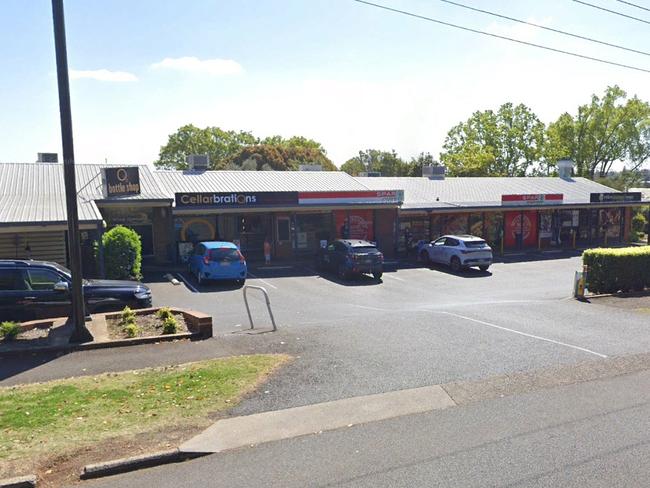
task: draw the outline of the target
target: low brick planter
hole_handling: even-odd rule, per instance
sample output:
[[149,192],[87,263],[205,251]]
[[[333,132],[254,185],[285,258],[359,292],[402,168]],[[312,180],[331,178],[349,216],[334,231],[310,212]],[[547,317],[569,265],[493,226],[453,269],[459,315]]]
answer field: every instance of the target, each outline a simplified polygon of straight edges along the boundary
[[[22,340],[8,341],[0,341],[0,357],[25,354],[31,352],[67,352],[77,350],[97,349],[182,340],[201,340],[213,337],[212,316],[200,312],[170,307],[171,313],[182,314],[188,331],[174,334],[164,334],[130,338],[110,339],[106,331],[106,318],[121,318],[121,311],[98,314],[94,314],[91,321],[85,324],[93,335],[94,341],[79,344],[69,343],[69,337],[73,330],[65,318],[46,319],[30,321],[20,324],[21,331],[26,332],[35,329],[50,329],[49,336],[33,341]],[[133,310],[136,315],[143,315],[155,313],[162,307],[149,308]],[[103,329],[104,333],[97,333]]]
[[[207,338],[212,337],[213,333],[212,326],[212,316],[200,312],[170,307],[169,308],[173,314],[181,314],[185,320],[186,325],[192,336],[199,336],[202,338]],[[134,309],[135,316],[154,314],[163,307],[152,307],[154,308]],[[107,319],[120,319],[122,311],[101,314]],[[165,337],[163,335],[154,337]]]

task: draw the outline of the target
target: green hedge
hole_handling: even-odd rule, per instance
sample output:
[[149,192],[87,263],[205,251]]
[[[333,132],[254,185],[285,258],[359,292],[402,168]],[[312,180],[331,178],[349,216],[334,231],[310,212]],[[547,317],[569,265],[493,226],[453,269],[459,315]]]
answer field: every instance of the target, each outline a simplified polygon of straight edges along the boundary
[[633,247],[613,249],[609,248],[600,248],[587,250],[583,254],[583,264],[588,265],[587,280],[587,289],[593,293],[614,293],[619,291],[642,290],[646,287],[650,287],[650,246],[646,247]]
[[119,225],[107,231],[102,237],[104,249],[104,257],[106,276],[110,279],[141,279],[141,245],[140,236],[133,230],[123,226]]

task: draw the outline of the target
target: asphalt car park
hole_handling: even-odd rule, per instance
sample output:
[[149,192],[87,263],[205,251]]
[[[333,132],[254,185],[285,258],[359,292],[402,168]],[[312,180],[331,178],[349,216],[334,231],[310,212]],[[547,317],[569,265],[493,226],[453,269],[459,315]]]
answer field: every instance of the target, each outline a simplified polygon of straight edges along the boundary
[[647,351],[650,347],[650,332],[647,315],[578,302],[571,298],[573,272],[581,266],[579,257],[547,256],[527,257],[513,262],[496,262],[487,273],[476,270],[454,273],[444,267],[428,268],[417,264],[397,265],[387,263],[381,281],[363,275],[351,280],[342,280],[332,273],[318,273],[311,265],[250,267],[247,284],[262,286],[268,291],[279,332],[269,334],[270,322],[263,297],[254,290],[250,291],[251,310],[256,324],[256,331],[250,331],[240,285],[232,284],[199,285],[186,273],[177,274],[186,284],[174,286],[167,282],[151,283],[155,305],[167,304],[194,308],[214,315],[216,341],[228,345],[230,351],[283,351],[295,357],[294,361],[268,383],[263,393],[250,398],[239,407],[236,413],[252,413],[360,395],[543,368]]

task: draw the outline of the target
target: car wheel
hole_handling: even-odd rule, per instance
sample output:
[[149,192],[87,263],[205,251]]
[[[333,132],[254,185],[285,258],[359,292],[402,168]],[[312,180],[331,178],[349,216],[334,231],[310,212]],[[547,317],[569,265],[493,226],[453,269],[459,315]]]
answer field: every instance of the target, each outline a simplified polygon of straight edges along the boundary
[[451,270],[456,273],[460,272],[461,268],[462,268],[460,259],[456,256],[452,256],[450,263]]
[[375,272],[374,271],[373,276],[376,280],[380,280],[382,278],[383,274],[383,272]]
[[422,262],[426,265],[430,265],[431,264],[430,257],[427,251],[426,250],[422,250],[420,254],[420,258]]
[[483,265],[479,266],[479,268],[482,272],[486,272],[489,268],[491,266],[487,265]]
[[343,265],[339,265],[338,270],[338,275],[341,279],[345,280],[347,279],[349,275],[347,270],[345,266]]

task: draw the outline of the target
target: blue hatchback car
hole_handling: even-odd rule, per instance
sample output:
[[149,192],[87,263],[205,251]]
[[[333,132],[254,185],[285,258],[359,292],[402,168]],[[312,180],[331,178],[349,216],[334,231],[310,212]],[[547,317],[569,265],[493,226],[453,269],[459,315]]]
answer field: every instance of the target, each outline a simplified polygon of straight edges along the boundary
[[198,242],[188,262],[189,272],[194,275],[200,285],[209,280],[235,280],[243,284],[247,276],[247,265],[244,257],[234,243],[221,241]]

